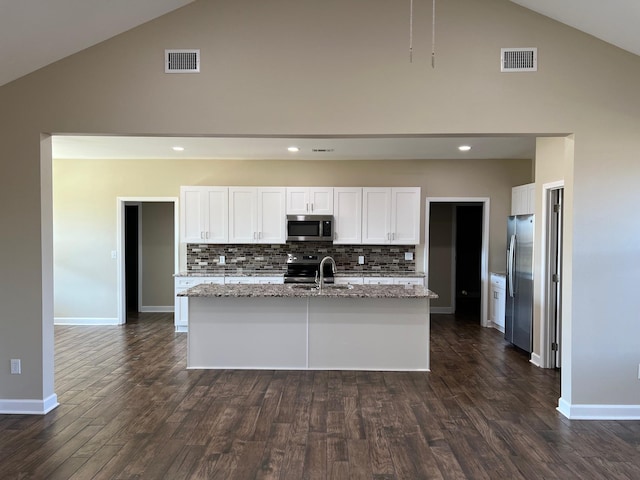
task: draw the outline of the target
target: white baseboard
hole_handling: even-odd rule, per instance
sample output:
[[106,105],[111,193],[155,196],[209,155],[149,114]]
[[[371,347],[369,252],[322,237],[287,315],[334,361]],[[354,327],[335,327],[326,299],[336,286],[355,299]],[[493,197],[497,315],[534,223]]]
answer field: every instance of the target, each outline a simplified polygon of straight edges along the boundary
[[175,328],[175,332],[180,333],[188,332],[188,326],[186,325],[176,325]]
[[174,311],[174,305],[170,305],[172,306],[141,306],[140,308],[140,312],[143,313],[173,313]]
[[17,414],[40,415],[45,415],[59,405],[56,394],[53,394],[42,400],[36,400],[18,399],[14,400],[6,399],[0,399],[0,414]]
[[571,404],[560,398],[557,410],[566,417],[572,420],[640,420],[640,405],[601,405]]
[[538,367],[541,367],[542,363],[541,361],[541,357],[537,354],[535,353],[531,353],[530,363]]
[[117,318],[92,318],[70,317],[54,317],[54,325],[78,325],[93,326],[116,325],[120,325]]
[[433,306],[430,308],[430,312],[436,314],[452,314],[455,312],[454,311],[453,307],[433,307]]

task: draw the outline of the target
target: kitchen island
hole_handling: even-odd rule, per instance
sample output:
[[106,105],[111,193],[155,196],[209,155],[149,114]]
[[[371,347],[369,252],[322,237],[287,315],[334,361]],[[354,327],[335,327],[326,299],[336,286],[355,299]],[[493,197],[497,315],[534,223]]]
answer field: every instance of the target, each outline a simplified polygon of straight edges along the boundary
[[346,285],[326,286],[322,291],[306,286],[286,284],[276,285],[224,285],[204,284],[192,287],[179,295],[189,297],[189,318],[187,368],[194,369],[349,369],[357,370],[422,371],[429,370],[429,301],[438,296],[422,286],[386,285]]

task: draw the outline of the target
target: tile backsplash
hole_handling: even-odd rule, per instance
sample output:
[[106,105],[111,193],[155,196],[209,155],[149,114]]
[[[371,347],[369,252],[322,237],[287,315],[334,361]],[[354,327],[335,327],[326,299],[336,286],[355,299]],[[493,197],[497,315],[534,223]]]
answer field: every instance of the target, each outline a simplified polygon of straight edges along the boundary
[[[415,272],[415,245],[336,245],[319,242],[293,242],[285,244],[187,244],[187,271],[202,273],[223,271],[230,273],[246,270],[286,270],[287,253],[328,255],[333,257],[339,269],[354,272]],[[362,265],[358,264],[358,256],[364,256],[366,262]],[[413,260],[405,260],[405,252],[411,253]],[[225,265],[219,265],[219,258],[225,255]]]

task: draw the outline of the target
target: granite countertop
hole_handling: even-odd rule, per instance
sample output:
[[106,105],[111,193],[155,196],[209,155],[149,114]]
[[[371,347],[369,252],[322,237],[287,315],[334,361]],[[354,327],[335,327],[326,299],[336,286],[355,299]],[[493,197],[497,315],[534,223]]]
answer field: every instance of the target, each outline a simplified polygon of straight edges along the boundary
[[421,272],[393,271],[343,271],[339,271],[334,274],[335,277],[391,277],[416,278],[424,278],[425,274]]
[[355,285],[349,288],[345,286],[335,287],[325,287],[322,292],[316,289],[308,289],[292,284],[230,285],[222,285],[204,284],[193,287],[177,295],[188,297],[284,297],[288,298],[305,297],[318,297],[371,298],[427,298],[431,299],[438,298],[438,295],[422,286],[386,285]]

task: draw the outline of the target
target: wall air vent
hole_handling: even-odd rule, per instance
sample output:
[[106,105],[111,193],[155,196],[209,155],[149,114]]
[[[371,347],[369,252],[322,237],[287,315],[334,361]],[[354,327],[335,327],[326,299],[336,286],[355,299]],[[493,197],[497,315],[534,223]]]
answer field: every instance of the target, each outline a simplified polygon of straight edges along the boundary
[[501,72],[514,72],[537,71],[537,48],[501,48]]
[[200,49],[167,49],[165,52],[165,73],[200,73]]
[[312,152],[317,153],[329,153],[334,152],[334,149],[332,148],[312,148]]

